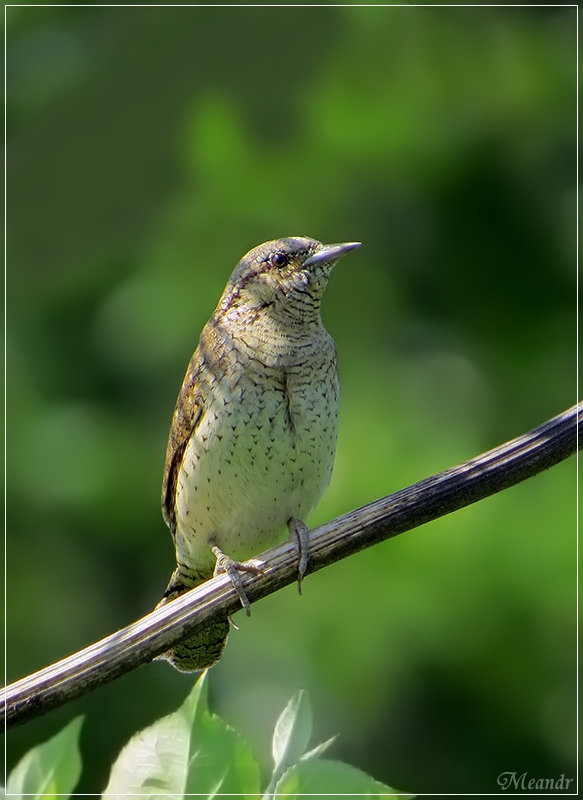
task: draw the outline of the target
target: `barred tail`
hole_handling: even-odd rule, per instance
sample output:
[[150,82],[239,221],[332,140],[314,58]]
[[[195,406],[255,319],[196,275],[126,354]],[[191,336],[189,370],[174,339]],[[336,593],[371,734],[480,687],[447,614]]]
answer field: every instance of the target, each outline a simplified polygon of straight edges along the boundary
[[[200,671],[211,666],[218,661],[225,647],[229,631],[229,622],[227,618],[210,624],[192,636],[180,642],[157,658],[168,662],[178,670],[182,672]],[[174,599],[186,591],[202,583],[206,577],[189,574],[179,565],[172,575],[165,593],[156,608],[161,606]]]

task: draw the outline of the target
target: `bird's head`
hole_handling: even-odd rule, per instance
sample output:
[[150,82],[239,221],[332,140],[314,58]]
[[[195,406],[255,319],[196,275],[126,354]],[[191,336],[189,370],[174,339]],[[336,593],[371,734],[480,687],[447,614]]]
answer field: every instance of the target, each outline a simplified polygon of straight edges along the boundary
[[218,307],[223,313],[235,308],[259,309],[268,308],[277,314],[299,318],[308,317],[319,311],[320,301],[335,263],[345,253],[359,246],[357,242],[327,245],[307,237],[288,237],[266,242],[249,251],[240,261],[231,276]]

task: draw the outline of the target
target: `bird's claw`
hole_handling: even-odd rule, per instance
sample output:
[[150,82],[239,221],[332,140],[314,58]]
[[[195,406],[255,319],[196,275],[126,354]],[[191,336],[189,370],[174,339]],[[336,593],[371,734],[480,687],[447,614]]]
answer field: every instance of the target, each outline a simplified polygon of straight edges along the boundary
[[308,529],[305,523],[301,520],[292,517],[288,522],[290,536],[295,542],[298,553],[298,594],[302,594],[301,584],[307,570],[309,543]]
[[242,606],[245,610],[247,616],[250,616],[250,603],[243,586],[239,572],[250,572],[254,574],[264,574],[264,570],[257,563],[249,562],[245,563],[234,561],[227,555],[216,545],[212,545],[211,549],[216,558],[215,575],[222,573],[226,573],[230,581],[238,596]]

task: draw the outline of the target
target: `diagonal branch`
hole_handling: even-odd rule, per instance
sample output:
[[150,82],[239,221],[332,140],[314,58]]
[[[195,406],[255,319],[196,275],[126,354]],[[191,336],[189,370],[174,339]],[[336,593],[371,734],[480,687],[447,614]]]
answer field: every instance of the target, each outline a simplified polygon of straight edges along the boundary
[[[533,476],[570,456],[578,449],[583,407],[580,403],[525,434],[479,456],[321,525],[311,530],[308,572],[314,572],[351,554],[475,502]],[[15,725],[42,714],[87,692],[152,659],[209,622],[234,613],[240,608],[240,601],[228,578],[221,574],[106,638],[8,686],[0,705],[0,715],[7,725]],[[257,559],[265,563],[264,574],[241,573],[241,580],[249,600],[253,602],[295,581],[297,576],[297,550],[290,541],[262,553]]]

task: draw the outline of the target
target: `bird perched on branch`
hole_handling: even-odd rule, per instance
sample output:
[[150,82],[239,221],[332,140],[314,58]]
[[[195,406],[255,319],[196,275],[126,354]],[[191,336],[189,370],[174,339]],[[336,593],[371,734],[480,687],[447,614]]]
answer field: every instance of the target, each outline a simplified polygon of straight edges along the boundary
[[[286,527],[299,544],[299,582],[307,565],[307,529],[303,520],[319,499],[329,481],[333,466],[337,434],[338,394],[336,346],[321,322],[320,303],[335,261],[360,243],[324,244],[307,237],[290,237],[267,242],[248,252],[236,266],[191,358],[176,404],[169,435],[162,490],[162,512],[174,539],[177,565],[160,605],[220,572],[227,571],[247,611],[248,603],[238,573],[245,568],[240,562],[277,543]],[[162,655],[182,672],[205,669],[220,658],[229,630],[229,619],[214,622]]]

